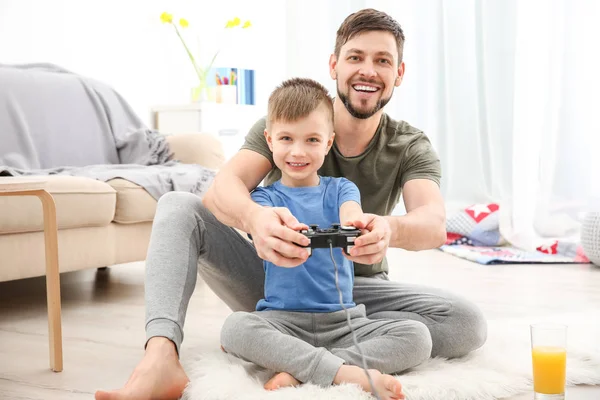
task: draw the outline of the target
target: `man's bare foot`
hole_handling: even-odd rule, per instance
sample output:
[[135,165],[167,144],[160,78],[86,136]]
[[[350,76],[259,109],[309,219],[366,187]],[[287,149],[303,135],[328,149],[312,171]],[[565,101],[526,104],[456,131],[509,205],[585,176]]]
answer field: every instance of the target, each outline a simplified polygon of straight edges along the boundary
[[291,375],[288,373],[282,372],[274,375],[270,380],[265,383],[264,388],[267,390],[276,390],[285,387],[296,386],[301,383]]
[[[401,400],[405,399],[402,389],[401,383],[391,375],[383,374],[377,370],[373,369],[368,370],[377,393],[381,400]],[[342,365],[338,371],[334,379],[334,384],[347,383],[355,383],[360,385],[365,391],[374,393],[364,370],[358,366]]]
[[179,361],[174,344],[170,340],[163,337],[154,337],[148,342],[145,355],[133,372],[124,388],[112,392],[96,391],[95,400],[174,400],[180,398],[189,380]]

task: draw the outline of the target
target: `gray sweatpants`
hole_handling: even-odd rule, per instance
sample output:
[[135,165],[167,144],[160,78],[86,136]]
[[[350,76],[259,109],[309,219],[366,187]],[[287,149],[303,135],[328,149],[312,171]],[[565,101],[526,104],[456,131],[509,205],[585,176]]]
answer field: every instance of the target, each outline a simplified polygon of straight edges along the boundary
[[[202,204],[201,199],[191,193],[171,192],[160,197],[153,225],[146,264],[146,331],[148,339],[155,336],[166,337],[173,341],[179,352],[183,337],[184,323],[188,305],[199,274],[217,295],[234,311],[254,311],[257,301],[264,296],[264,273],[262,260],[258,257],[254,246],[233,229],[219,222]],[[397,351],[403,354],[411,354],[411,347],[432,342],[431,356],[455,357],[464,355],[482,346],[486,339],[487,324],[480,310],[472,303],[458,296],[438,289],[388,280],[386,274],[382,273],[371,277],[356,277],[353,293],[355,304],[364,304],[369,319],[387,319],[397,321],[415,321],[405,325],[407,340],[398,345],[403,347]],[[427,330],[420,329],[419,339],[413,336],[414,326],[426,325]],[[407,360],[407,365],[416,363]]]
[[[345,312],[341,311],[326,313],[311,313],[284,311],[235,312],[226,319],[221,332],[221,344],[227,352],[273,372],[288,372],[301,382],[327,386],[332,385],[335,376],[342,364],[363,366],[361,355],[354,343]],[[423,323],[410,320],[374,320],[366,318],[365,305],[359,305],[348,310],[359,345],[365,357],[367,368],[374,368],[383,373],[399,372],[419,364],[430,357],[432,344],[428,329]]]

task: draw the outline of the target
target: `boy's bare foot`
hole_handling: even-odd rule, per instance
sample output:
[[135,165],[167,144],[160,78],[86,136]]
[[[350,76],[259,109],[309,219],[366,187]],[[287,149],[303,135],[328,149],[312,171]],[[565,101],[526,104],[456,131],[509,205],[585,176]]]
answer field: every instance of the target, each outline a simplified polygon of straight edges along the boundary
[[276,390],[285,387],[296,386],[301,383],[291,375],[288,373],[282,372],[274,375],[269,381],[265,383],[264,388],[267,390]]
[[[402,389],[401,383],[397,379],[390,375],[383,374],[377,370],[373,369],[368,370],[376,390],[381,400],[401,400],[405,399]],[[334,384],[347,383],[355,383],[360,385],[365,391],[373,393],[371,386],[364,370],[358,366],[342,365],[338,371],[334,379]]]
[[180,398],[189,380],[179,361],[174,344],[170,340],[163,337],[154,337],[148,342],[145,355],[133,372],[130,378],[123,388],[118,390],[109,392],[97,391],[95,395],[95,400],[174,400]]

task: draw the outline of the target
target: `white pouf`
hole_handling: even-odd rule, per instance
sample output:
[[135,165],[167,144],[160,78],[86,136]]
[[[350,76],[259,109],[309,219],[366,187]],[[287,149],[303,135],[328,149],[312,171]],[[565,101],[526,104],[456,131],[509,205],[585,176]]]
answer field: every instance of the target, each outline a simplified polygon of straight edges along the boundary
[[581,236],[581,245],[586,255],[594,265],[600,266],[600,212],[589,212],[585,217],[582,225]]

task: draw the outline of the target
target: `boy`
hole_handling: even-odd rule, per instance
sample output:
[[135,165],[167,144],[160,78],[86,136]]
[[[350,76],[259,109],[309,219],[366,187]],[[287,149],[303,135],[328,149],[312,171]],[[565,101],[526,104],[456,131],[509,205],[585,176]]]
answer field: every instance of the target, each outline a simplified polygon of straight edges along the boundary
[[[237,312],[229,316],[222,329],[221,341],[224,351],[278,373],[265,384],[265,388],[270,390],[306,382],[325,386],[347,382],[359,384],[365,391],[374,391],[362,367],[360,350],[364,351],[367,362],[372,383],[381,399],[404,399],[399,381],[387,373],[398,372],[415,365],[407,365],[407,360],[415,360],[414,355],[408,356],[398,351],[407,339],[402,333],[407,321],[367,320],[364,305],[355,305],[352,294],[354,273],[352,262],[343,256],[341,248],[313,249],[311,255],[304,263],[294,267],[280,267],[268,261],[264,261],[265,277],[264,298],[259,301],[253,313]],[[265,207],[286,207],[305,229],[308,224],[317,224],[322,228],[329,228],[333,222],[351,226],[362,217],[358,187],[345,178],[319,177],[318,171],[333,143],[333,103],[325,88],[317,82],[306,79],[292,79],[285,82],[273,92],[269,100],[267,126],[264,133],[276,165],[281,171],[281,179],[269,186],[256,188],[252,193],[252,200]],[[355,346],[344,309],[348,309],[349,318],[360,343],[360,349]],[[428,358],[431,349],[423,349],[419,363]],[[341,295],[336,288],[338,282]]]

